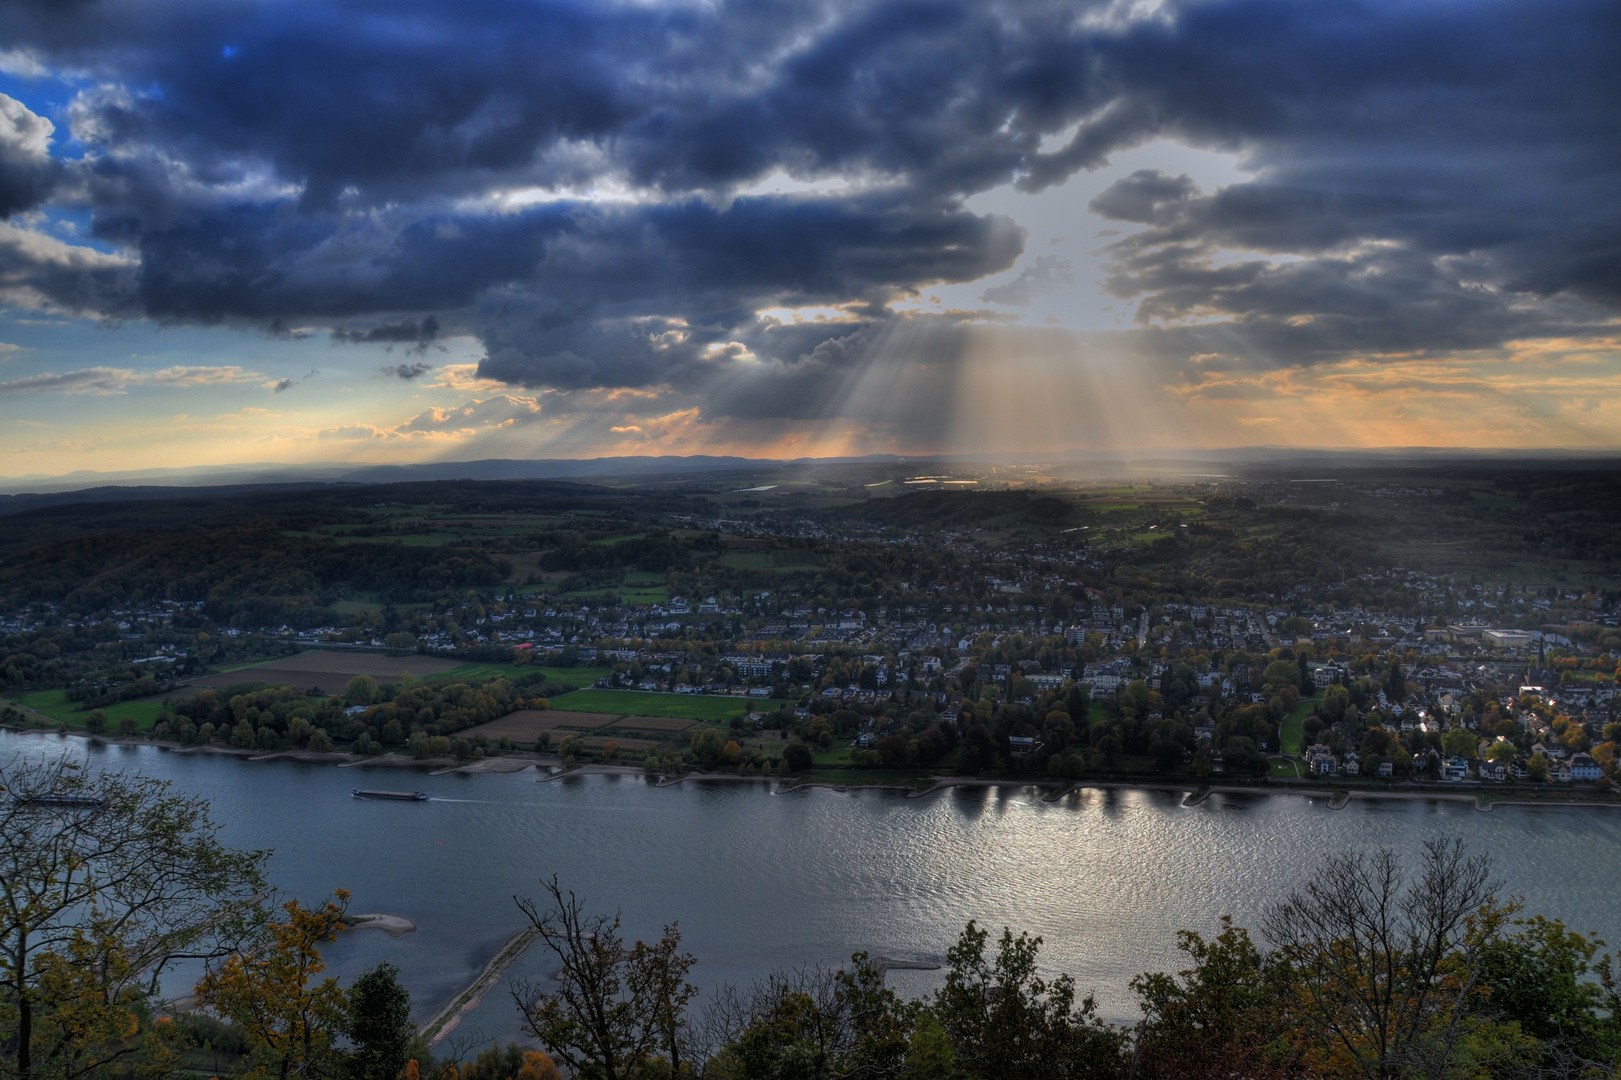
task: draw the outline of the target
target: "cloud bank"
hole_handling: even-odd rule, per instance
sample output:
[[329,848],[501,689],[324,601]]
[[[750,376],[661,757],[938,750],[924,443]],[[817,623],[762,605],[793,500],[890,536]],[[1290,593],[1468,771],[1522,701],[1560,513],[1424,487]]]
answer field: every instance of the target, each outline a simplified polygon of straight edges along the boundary
[[[1598,0],[1471,0],[1430,6],[1361,0],[1215,0],[1161,3],[941,2],[637,4],[494,0],[452,5],[424,0],[101,0],[0,8],[9,70],[67,95],[55,112],[0,93],[0,302],[105,319],[329,333],[333,345],[398,347],[415,356],[453,336],[476,338],[483,360],[457,384],[576,391],[673,387],[705,417],[831,418],[886,364],[952,382],[966,332],[986,311],[903,314],[894,305],[1018,267],[1028,234],[1016,220],[970,208],[973,197],[1002,187],[1037,193],[1157,139],[1234,155],[1250,179],[1206,192],[1192,178],[1143,169],[1112,184],[1089,207],[1122,230],[1107,246],[1105,290],[1131,314],[1123,356],[1184,388],[1206,385],[1211,368],[1258,372],[1501,350],[1529,340],[1596,340],[1613,334],[1621,305],[1621,155],[1613,112],[1621,96],[1621,7]],[[1010,314],[1075,283],[1069,261],[1043,255],[979,299]],[[50,214],[81,214],[88,223],[78,240],[49,232]],[[97,386],[127,385],[78,371],[40,377]],[[433,369],[410,361],[384,373],[409,384]],[[773,314],[807,307],[835,312],[818,322]],[[759,194],[775,176],[792,190]]]

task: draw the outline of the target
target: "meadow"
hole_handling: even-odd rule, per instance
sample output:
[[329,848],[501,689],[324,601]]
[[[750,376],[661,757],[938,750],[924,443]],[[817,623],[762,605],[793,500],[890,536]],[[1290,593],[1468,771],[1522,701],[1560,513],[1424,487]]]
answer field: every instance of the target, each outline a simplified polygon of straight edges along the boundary
[[[79,702],[67,699],[65,690],[55,689],[27,694],[17,699],[18,703],[42,715],[74,728],[83,728],[87,712],[78,711]],[[108,719],[108,731],[115,731],[122,719],[133,718],[139,731],[149,731],[154,726],[162,701],[157,697],[115,703],[101,708]]]
[[786,701],[618,690],[584,689],[556,700],[572,711],[681,718],[713,722],[729,720],[743,713],[753,711],[768,712],[794,704]]

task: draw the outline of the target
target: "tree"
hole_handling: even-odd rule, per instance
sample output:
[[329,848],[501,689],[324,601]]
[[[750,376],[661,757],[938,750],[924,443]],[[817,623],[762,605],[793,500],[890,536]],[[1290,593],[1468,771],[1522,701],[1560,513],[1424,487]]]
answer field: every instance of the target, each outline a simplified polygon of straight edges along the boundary
[[357,675],[349,680],[345,687],[344,698],[351,705],[370,705],[378,701],[380,696],[380,690],[374,678],[368,675]]
[[625,949],[619,933],[619,916],[587,915],[574,893],[564,894],[556,878],[543,883],[552,905],[544,912],[528,897],[516,901],[532,928],[561,964],[554,991],[542,993],[537,985],[516,984],[511,992],[524,1018],[524,1027],[579,1080],[632,1080],[657,1059],[669,1066],[679,1053],[686,1022],[686,1006],[697,989],[684,981],[695,958],[679,951],[680,933],[674,925],[666,927],[660,943]]
[[138,1049],[132,1029],[170,961],[222,956],[257,923],[265,852],[237,852],[220,844],[205,801],[172,794],[166,782],[111,773],[91,773],[74,764],[58,763],[0,766],[0,1049],[4,1074],[22,1080],[67,1080],[101,1070]]
[[410,1022],[410,994],[397,980],[398,970],[394,965],[384,962],[362,974],[348,990],[345,1031],[353,1044],[348,1069],[350,1080],[396,1080],[405,1067],[408,1044],[416,1032]]
[[[722,1045],[705,1067],[704,1074],[741,1080],[843,1080],[856,1077],[903,1077],[911,1049],[917,1009],[903,1002],[885,986],[882,973],[863,953],[856,953],[850,968],[834,971],[819,967],[774,974],[744,992],[724,987],[704,1018],[709,1041]],[[925,1039],[918,1056],[938,1060],[943,1049]],[[943,1055],[949,1061],[949,1043]]]
[[1292,687],[1299,693],[1300,677],[1297,665],[1287,660],[1278,659],[1268,664],[1263,673],[1263,696],[1269,698],[1284,687]]
[[88,713],[84,722],[86,730],[93,735],[98,735],[106,731],[108,720],[106,713],[100,709],[96,709]]
[[1122,1035],[1097,1019],[1093,998],[1077,999],[1073,981],[1067,974],[1048,981],[1036,974],[1040,938],[1004,929],[994,961],[986,956],[988,933],[971,921],[947,955],[950,972],[934,1000],[934,1012],[953,1044],[958,1066],[964,1076],[989,1080],[1048,1080],[1052,1078],[1109,1077],[1117,1073],[1123,1048]]
[[[552,1060],[539,1051],[525,1050],[514,1042],[504,1047],[498,1044],[481,1051],[473,1062],[449,1066],[445,1073],[445,1080],[561,1080],[561,1072]],[[420,1070],[414,1079],[407,1069],[407,1080],[420,1080]]]
[[1178,947],[1194,964],[1174,977],[1165,973],[1144,974],[1131,981],[1143,1014],[1135,1050],[1135,1072],[1142,1080],[1245,1077],[1250,1079],[1291,1075],[1294,1063],[1287,1047],[1291,1016],[1288,967],[1256,947],[1247,931],[1223,917],[1221,933],[1211,941],[1193,931],[1180,932]]
[[1301,1050],[1325,1070],[1382,1080],[1413,1075],[1441,1075],[1440,1068],[1458,1052],[1477,991],[1483,940],[1499,916],[1486,907],[1494,887],[1488,858],[1469,855],[1460,840],[1426,842],[1417,876],[1409,880],[1397,855],[1388,849],[1332,856],[1304,887],[1267,911],[1263,927],[1291,971],[1302,1019]]
[[1455,727],[1445,733],[1442,737],[1442,750],[1448,757],[1459,757],[1468,759],[1473,757],[1478,747],[1477,739],[1470,731],[1461,727]]
[[1488,1011],[1505,1021],[1517,1023],[1524,1033],[1541,1041],[1540,1052],[1545,1066],[1569,1074],[1599,1075],[1612,1070],[1621,1052],[1621,994],[1610,956],[1598,953],[1601,940],[1568,931],[1563,923],[1540,916],[1513,920],[1517,932],[1489,940],[1482,955],[1481,982],[1490,988]]
[[1406,699],[1407,690],[1405,674],[1399,661],[1392,661],[1387,674],[1385,688],[1388,698],[1394,703],[1399,703]]
[[274,1075],[280,1080],[298,1077],[309,1079],[342,1075],[342,1060],[334,1041],[343,1032],[348,1002],[334,978],[326,978],[311,986],[310,981],[326,969],[318,947],[336,939],[350,894],[338,889],[332,899],[308,910],[292,899],[281,906],[287,919],[269,924],[266,939],[232,955],[203,975],[194,992],[197,1003],[240,1025],[247,1037],[253,1064],[247,1075],[256,1080]]
[[783,758],[791,772],[801,772],[811,768],[814,761],[813,753],[808,745],[796,742],[788,745],[783,752]]
[[679,951],[680,939],[678,928],[673,924],[665,927],[662,938],[654,944],[637,941],[628,959],[626,980],[631,999],[648,1009],[643,1021],[652,1031],[657,1047],[662,1053],[672,1075],[681,1073],[689,1033],[685,1008],[697,989],[686,982],[686,976],[695,961],[691,955]]

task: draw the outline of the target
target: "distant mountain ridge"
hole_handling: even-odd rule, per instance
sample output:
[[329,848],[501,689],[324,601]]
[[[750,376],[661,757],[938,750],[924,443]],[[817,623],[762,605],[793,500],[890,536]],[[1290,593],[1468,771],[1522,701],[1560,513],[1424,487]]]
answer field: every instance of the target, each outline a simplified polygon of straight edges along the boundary
[[787,464],[839,464],[945,460],[882,454],[864,456],[782,459],[703,455],[628,456],[574,459],[486,459],[470,461],[397,464],[242,464],[104,472],[81,471],[50,477],[34,475],[12,479],[0,478],[0,498],[5,494],[39,494],[115,486],[184,488],[266,484],[277,485],[324,483],[385,483],[418,480],[478,480],[557,479],[599,476],[653,475],[688,472],[708,472],[781,466]]
[[1560,461],[1576,467],[1612,466],[1618,460],[1617,452],[1561,448],[1484,450],[1423,447],[1324,449],[1260,446],[1236,448],[1144,450],[1132,453],[1075,450],[1052,453],[903,455],[891,454],[780,459],[714,455],[656,455],[585,458],[508,459],[392,464],[319,463],[303,465],[268,463],[102,472],[81,471],[52,477],[0,478],[0,515],[38,506],[75,502],[170,498],[207,490],[213,495],[254,490],[289,490],[335,484],[375,484],[419,481],[588,480],[612,477],[659,477],[797,466],[905,463],[924,469],[934,465],[995,464],[1102,467],[1149,473],[1227,466],[1264,469],[1269,466],[1338,468],[1475,459],[1496,468],[1539,467]]

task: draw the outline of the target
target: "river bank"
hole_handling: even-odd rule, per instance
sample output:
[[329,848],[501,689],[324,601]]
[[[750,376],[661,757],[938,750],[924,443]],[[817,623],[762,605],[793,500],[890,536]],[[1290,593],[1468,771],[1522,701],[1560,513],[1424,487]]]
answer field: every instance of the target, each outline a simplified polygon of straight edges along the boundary
[[1056,780],[1036,777],[936,776],[928,787],[886,779],[870,781],[816,780],[813,773],[800,777],[714,773],[648,774],[642,766],[594,763],[564,770],[558,757],[519,751],[462,763],[451,757],[416,758],[392,753],[364,756],[338,751],[320,752],[294,748],[273,751],[227,747],[214,744],[185,745],[173,740],[0,725],[0,730],[39,737],[75,738],[110,746],[152,747],[182,756],[216,755],[258,762],[285,760],[306,764],[329,764],[343,769],[420,770],[431,776],[451,774],[511,774],[531,769],[548,770],[537,782],[587,775],[657,776],[654,788],[673,788],[687,781],[777,785],[776,793],[820,788],[843,792],[862,790],[901,792],[910,800],[954,789],[1035,789],[1043,792],[1042,800],[1053,803],[1080,789],[1155,791],[1186,794],[1182,806],[1196,807],[1212,794],[1294,795],[1327,800],[1331,809],[1342,809],[1355,800],[1440,801],[1467,803],[1484,813],[1498,806],[1570,806],[1621,809],[1621,797],[1547,789],[1427,787],[1373,789],[1336,785],[1304,786],[1271,782],[1210,784],[1173,778]]
[[[1621,940],[1621,815],[1543,804],[1481,814],[1465,802],[1471,792],[1390,792],[1405,799],[1354,799],[1330,812],[1336,785],[1301,783],[1292,789],[1103,777],[1073,785],[1050,779],[945,777],[928,780],[937,796],[909,798],[860,786],[780,790],[771,779],[697,773],[661,779],[625,763],[573,770],[538,784],[547,770],[432,775],[449,762],[360,773],[295,760],[270,768],[242,753],[172,752],[142,740],[126,746],[2,733],[0,760],[66,760],[170,781],[177,794],[207,799],[222,842],[235,849],[272,851],[265,873],[279,895],[313,903],[341,888],[351,892],[350,912],[395,914],[419,928],[396,938],[380,927],[341,935],[322,955],[343,985],[383,961],[396,965],[415,1003],[412,1024],[419,1027],[464,994],[525,921],[513,897],[536,897],[554,875],[594,913],[622,913],[626,941],[656,940],[664,926],[679,922],[684,948],[700,958],[691,980],[704,989],[749,984],[776,969],[847,963],[852,953],[939,964],[968,921],[1043,935],[1042,964],[1074,975],[1105,1016],[1135,1016],[1130,980],[1144,971],[1178,971],[1177,931],[1219,932],[1222,913],[1252,927],[1268,903],[1297,884],[1326,854],[1386,847],[1409,854],[1425,841],[1458,838],[1496,858],[1504,894],[1606,940]],[[540,985],[556,971],[548,951],[530,946],[466,1012],[448,1038],[521,1038],[521,1018],[505,990],[509,979]],[[942,973],[898,967],[887,976],[903,996],[932,992]],[[351,798],[354,787],[422,790],[431,798],[420,803]],[[188,968],[163,988],[166,996],[188,992],[198,973]]]

